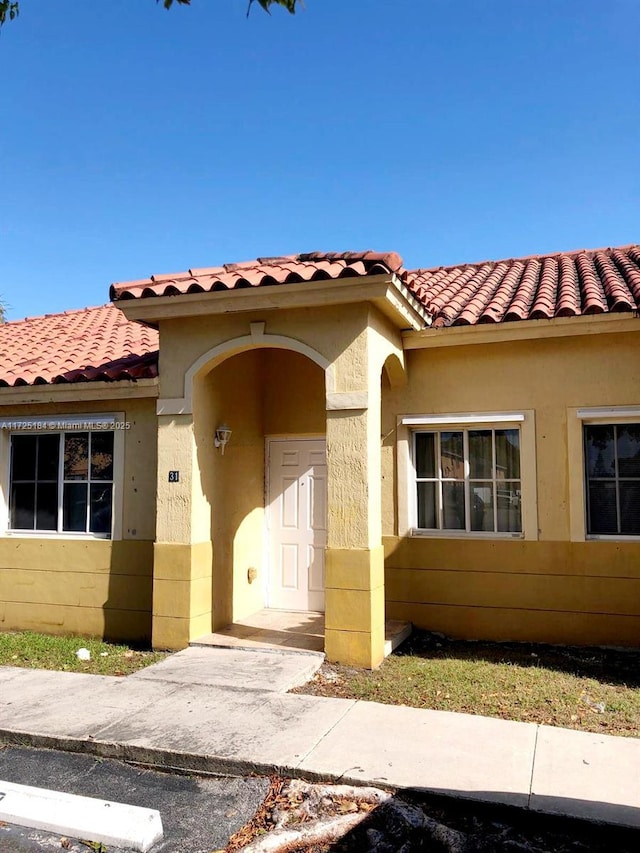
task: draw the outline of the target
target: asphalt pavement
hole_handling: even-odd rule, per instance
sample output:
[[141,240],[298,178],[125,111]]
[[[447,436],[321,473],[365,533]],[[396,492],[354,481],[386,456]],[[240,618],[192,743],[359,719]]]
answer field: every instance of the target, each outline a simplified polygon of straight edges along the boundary
[[[255,777],[207,777],[169,773],[128,765],[115,760],[49,750],[13,747],[0,748],[0,779],[13,782],[156,809],[161,813],[165,839],[153,848],[154,853],[208,853],[225,847],[231,835],[243,826],[253,815],[262,802],[269,786],[268,779]],[[61,850],[59,835],[5,826],[0,828],[0,853],[30,853],[34,851]],[[88,847],[70,840],[69,853],[87,853]],[[125,853],[110,845],[108,853]]]

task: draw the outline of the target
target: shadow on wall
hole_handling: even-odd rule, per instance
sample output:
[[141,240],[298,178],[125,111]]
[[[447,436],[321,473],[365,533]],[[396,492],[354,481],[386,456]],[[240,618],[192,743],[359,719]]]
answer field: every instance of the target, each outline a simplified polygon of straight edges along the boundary
[[[203,509],[208,514],[203,529],[208,529],[213,545],[212,609],[212,629],[217,630],[262,608],[264,603],[266,557],[265,516],[265,437],[271,435],[325,434],[326,426],[324,371],[308,358],[295,352],[270,348],[256,348],[230,356],[194,383],[194,420],[198,466],[201,477]],[[213,444],[214,429],[224,422],[233,430],[224,455]]]
[[157,455],[157,419],[155,413],[155,399],[141,401],[127,410],[126,420],[132,425],[124,434],[124,471],[122,539],[111,541],[107,597],[103,605],[104,625],[104,638],[110,641],[124,641],[149,648],[152,640],[154,542],[156,525]]
[[107,598],[103,605],[104,639],[110,642],[126,642],[143,647],[150,647],[152,635],[152,606],[153,543],[149,541],[139,542],[124,540],[112,542]]
[[479,802],[484,799],[508,801],[513,795],[502,792],[477,792],[457,791],[442,795],[409,788],[397,794],[371,811],[365,819],[338,841],[321,849],[335,853],[416,853],[421,850],[436,853],[553,853],[636,853],[640,836],[637,829],[608,825],[606,821],[637,826],[640,822],[640,809],[606,803],[551,797],[536,796],[529,809],[516,806]]

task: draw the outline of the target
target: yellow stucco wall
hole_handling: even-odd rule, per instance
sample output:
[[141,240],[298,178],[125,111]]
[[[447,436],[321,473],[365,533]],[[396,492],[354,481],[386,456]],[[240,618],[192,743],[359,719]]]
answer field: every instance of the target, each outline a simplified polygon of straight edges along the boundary
[[84,541],[59,539],[12,538],[0,538],[0,630],[31,630],[54,634],[102,636],[110,639],[148,642],[151,636],[152,543],[127,540],[114,542],[103,540]]
[[[407,351],[409,385],[396,390],[383,386],[383,526],[386,561],[387,617],[411,619],[416,625],[463,637],[631,645],[640,645],[640,541],[585,541],[581,511],[569,489],[570,471],[582,466],[579,442],[569,462],[568,434],[576,428],[575,408],[640,405],[640,334],[620,333]],[[534,410],[538,531],[531,541],[409,536],[397,537],[407,520],[399,518],[395,470],[396,420],[398,415],[515,411]]]
[[[6,416],[122,412],[133,428],[125,434],[122,542],[0,536],[0,628],[26,627],[62,633],[87,633],[141,639],[149,636],[152,612],[158,646],[179,647],[195,636],[237,620],[264,606],[265,568],[265,435],[326,435],[330,456],[329,544],[327,550],[327,651],[331,658],[376,665],[382,642],[385,600],[387,618],[409,619],[419,626],[465,637],[640,645],[640,542],[583,541],[573,473],[582,464],[575,440],[575,408],[640,405],[640,335],[634,332],[412,349],[404,353],[408,384],[379,377],[383,361],[394,358],[396,381],[402,372],[396,332],[367,304],[161,321],[161,399],[183,399],[185,371],[218,343],[252,334],[251,323],[264,324],[265,334],[292,338],[314,348],[330,367],[331,388],[325,389],[324,369],[299,353],[259,346],[259,330],[253,347],[202,368],[193,382],[192,411],[155,417],[155,399],[1,407]],[[533,529],[527,541],[397,535],[406,528],[398,500],[397,417],[403,414],[521,411],[533,412],[535,452],[526,461],[537,492]],[[234,430],[224,456],[213,445],[214,428],[224,421]],[[326,409],[332,394],[366,398],[366,407]],[[180,484],[167,483],[167,471],[180,469]],[[154,538],[156,488],[158,492],[157,542]],[[156,564],[152,603],[152,551]],[[249,584],[248,569],[257,569],[257,577]],[[381,532],[385,559],[383,594]],[[158,437],[162,464],[155,465]]]
[[[196,361],[220,344],[249,336],[252,323],[264,323],[264,333],[268,336],[280,336],[302,342],[312,348],[330,363],[337,362],[353,340],[366,335],[369,318],[369,306],[357,305],[294,309],[286,311],[249,311],[238,314],[227,314],[220,316],[202,316],[178,318],[160,321],[160,398],[182,398],[184,391],[184,376]],[[366,375],[366,364],[360,364],[352,357],[344,360],[338,365],[336,383],[340,391],[362,390],[362,377]],[[261,340],[257,338],[244,348],[261,345]],[[261,346],[270,347],[269,341],[265,338]],[[203,369],[205,373],[214,365],[205,365]]]
[[273,349],[254,351],[262,365],[262,386],[264,390],[264,435],[324,435],[326,427],[324,372],[307,358],[297,353]]
[[[122,538],[117,541],[63,537],[46,538],[0,533],[0,631],[25,629],[61,634],[85,634],[125,640],[149,641],[151,637],[151,612],[156,473],[156,419],[154,398],[2,406],[0,397],[0,415],[4,417],[91,414],[118,411],[131,426],[124,433],[124,458],[122,492]],[[6,440],[1,447],[4,457],[0,462],[6,475],[8,444]]]

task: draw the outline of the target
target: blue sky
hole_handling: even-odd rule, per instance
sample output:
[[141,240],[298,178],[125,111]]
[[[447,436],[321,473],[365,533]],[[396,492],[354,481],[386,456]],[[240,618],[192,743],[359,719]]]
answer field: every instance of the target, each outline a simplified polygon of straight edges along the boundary
[[246,20],[246,0],[192,0],[192,6],[165,11],[152,0],[21,0],[22,15],[0,33],[0,293],[9,305],[9,319],[107,302],[110,282],[262,256],[317,250],[397,250],[411,268],[640,241],[640,2],[633,0],[310,0],[295,18],[278,9],[269,17],[256,7]]

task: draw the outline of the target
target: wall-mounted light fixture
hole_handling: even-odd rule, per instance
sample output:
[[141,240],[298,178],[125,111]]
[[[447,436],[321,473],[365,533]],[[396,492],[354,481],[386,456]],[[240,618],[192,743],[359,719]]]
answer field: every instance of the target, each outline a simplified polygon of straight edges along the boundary
[[221,448],[222,455],[224,455],[225,448],[230,438],[232,431],[225,423],[216,428],[214,443],[216,448]]

